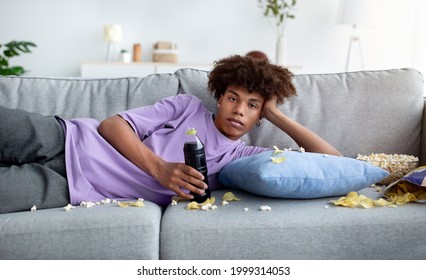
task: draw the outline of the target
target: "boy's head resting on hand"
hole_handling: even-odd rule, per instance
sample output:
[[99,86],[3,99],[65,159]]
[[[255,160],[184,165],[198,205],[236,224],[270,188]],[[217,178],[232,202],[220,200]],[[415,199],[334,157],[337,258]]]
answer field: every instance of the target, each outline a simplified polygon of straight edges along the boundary
[[260,121],[262,117],[262,110],[265,102],[276,97],[277,103],[283,103],[285,99],[296,94],[295,88],[292,82],[292,73],[288,70],[282,67],[272,64],[266,60],[255,59],[250,57],[234,55],[217,61],[214,68],[210,73],[208,86],[217,101],[217,111],[214,122],[219,131],[231,140],[237,140],[256,126],[254,125],[260,125]]

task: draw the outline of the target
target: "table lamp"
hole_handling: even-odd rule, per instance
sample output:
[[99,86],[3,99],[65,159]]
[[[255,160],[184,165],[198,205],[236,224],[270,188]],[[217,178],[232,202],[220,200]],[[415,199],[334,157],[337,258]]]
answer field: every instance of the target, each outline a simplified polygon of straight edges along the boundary
[[118,43],[122,41],[122,27],[119,25],[113,24],[115,25],[105,25],[104,28],[104,41],[108,43],[107,50],[106,61],[112,61],[116,59],[118,54]]
[[364,68],[364,64],[360,37],[357,33],[357,29],[361,26],[371,26],[373,20],[372,5],[371,0],[340,0],[339,7],[336,20],[336,24],[341,25],[350,25],[353,31],[349,41],[349,46],[348,50],[345,70],[348,71],[349,67],[349,63],[351,55],[352,50],[354,46],[358,46],[359,53],[360,59],[361,70],[365,69]]

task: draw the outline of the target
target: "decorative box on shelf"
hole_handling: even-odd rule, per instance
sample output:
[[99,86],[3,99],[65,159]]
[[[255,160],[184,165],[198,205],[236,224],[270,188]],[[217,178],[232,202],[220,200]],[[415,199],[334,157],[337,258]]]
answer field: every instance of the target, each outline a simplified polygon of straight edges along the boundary
[[153,61],[156,62],[162,62],[177,63],[178,61],[178,52],[176,44],[169,42],[158,42],[154,44],[153,55]]

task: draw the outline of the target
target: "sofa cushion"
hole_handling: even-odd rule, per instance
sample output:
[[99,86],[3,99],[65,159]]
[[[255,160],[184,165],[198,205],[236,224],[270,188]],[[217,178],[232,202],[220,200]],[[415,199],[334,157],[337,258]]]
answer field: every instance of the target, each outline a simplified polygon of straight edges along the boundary
[[[184,210],[188,202],[180,202],[175,206],[168,206],[163,216],[161,228],[160,259],[195,260],[199,259],[240,260],[244,259],[251,260],[263,259],[280,260],[315,260],[320,259],[324,260],[409,259],[426,259],[426,244],[424,237],[426,230],[426,215],[424,215],[424,205],[413,203],[396,208],[389,207],[366,209],[355,208],[353,209],[330,205],[330,198],[300,200],[267,198],[251,194],[240,190],[225,189],[211,192],[217,201],[218,209],[209,211],[193,210]],[[226,191],[231,191],[241,200],[222,206],[220,201]],[[376,200],[378,195],[374,188],[369,187],[358,192]],[[270,206],[272,211],[260,211],[260,206]]]
[[0,259],[82,259],[159,259],[159,238],[162,209],[154,203],[145,200],[145,207],[141,208],[133,207],[122,208],[114,204],[93,206],[89,208],[79,206],[69,212],[61,208],[3,214],[0,215]]
[[[341,157],[314,153],[287,151],[273,156],[273,151],[268,151],[259,154],[238,159],[226,165],[219,173],[218,180],[223,185],[244,190],[256,194],[270,197],[285,198],[295,198],[299,199],[314,198],[344,195],[351,191],[357,191],[381,180],[389,175],[387,171],[371,164],[351,158]],[[279,163],[274,163],[270,158],[279,159],[285,160]]]

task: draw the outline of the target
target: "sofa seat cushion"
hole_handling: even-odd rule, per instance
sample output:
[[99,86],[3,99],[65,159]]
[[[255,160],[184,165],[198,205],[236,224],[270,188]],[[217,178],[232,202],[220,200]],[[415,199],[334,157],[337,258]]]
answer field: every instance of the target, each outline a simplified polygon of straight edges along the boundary
[[89,208],[79,206],[69,211],[60,208],[4,214],[0,215],[0,259],[93,259],[159,259],[159,238],[162,209],[154,203],[145,201],[145,207],[141,208],[133,207],[122,208],[114,204],[93,206]]
[[223,185],[244,190],[256,194],[270,197],[285,198],[296,198],[300,199],[326,197],[340,195],[344,195],[351,191],[357,191],[381,180],[389,175],[388,171],[369,163],[351,158],[314,153],[291,151],[276,153],[272,151],[267,151],[262,153],[251,156],[238,159],[226,165],[219,173],[218,180]]
[[[355,208],[354,209],[335,206],[329,203],[333,198],[327,198],[304,200],[276,199],[257,196],[240,190],[224,189],[211,192],[218,204],[217,210],[202,211],[198,210],[185,210],[187,202],[180,202],[175,206],[168,206],[164,214],[161,227],[160,259],[311,259],[426,259],[426,218],[424,205],[414,203],[395,208],[388,207],[367,209]],[[220,201],[226,191],[231,191],[242,200],[222,206]],[[377,199],[378,195],[374,188],[368,187],[358,192]],[[260,206],[271,206],[271,211],[260,211]],[[247,206],[249,211],[243,211]]]

